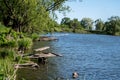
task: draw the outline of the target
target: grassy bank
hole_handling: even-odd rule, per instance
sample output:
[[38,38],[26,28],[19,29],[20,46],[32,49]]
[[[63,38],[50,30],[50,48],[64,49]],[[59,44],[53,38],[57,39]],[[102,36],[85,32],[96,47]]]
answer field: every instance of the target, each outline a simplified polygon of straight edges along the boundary
[[16,79],[16,75],[17,69],[14,68],[15,64],[18,64],[23,62],[24,61],[20,55],[18,54],[21,54],[17,52],[23,52],[28,49],[30,49],[33,43],[31,38],[30,38],[26,36],[22,33],[20,32],[16,32],[10,28],[6,28],[6,27],[0,24],[0,80],[14,80]]

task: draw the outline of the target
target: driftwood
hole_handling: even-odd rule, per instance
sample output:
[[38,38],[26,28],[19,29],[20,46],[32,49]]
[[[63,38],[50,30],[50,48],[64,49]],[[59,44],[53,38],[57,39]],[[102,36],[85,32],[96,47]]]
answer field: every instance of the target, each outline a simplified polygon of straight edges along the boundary
[[29,63],[19,64],[15,64],[15,68],[29,68],[27,67],[32,68],[39,68],[39,65],[36,63],[35,63],[31,62],[33,63]]
[[37,40],[40,41],[48,41],[59,40],[57,38],[53,37],[46,36],[42,36]]
[[28,56],[30,58],[35,58],[33,59],[37,58],[35,59],[42,58],[44,57],[45,58],[51,57],[60,56],[61,58],[62,55],[54,53],[39,53],[41,54],[38,53]]
[[[37,59],[39,63],[44,63],[48,60],[46,58],[59,56],[60,58],[62,55],[54,53],[52,53],[48,52],[48,53],[42,51],[48,49],[51,47],[41,47],[43,48],[34,49],[34,51],[37,51],[35,53],[31,54],[23,54],[22,57],[26,57],[25,56],[28,58],[33,59]],[[31,66],[34,64],[30,65],[32,64],[27,64],[28,67],[28,65]],[[26,64],[22,65],[19,66],[26,66]],[[39,51],[39,52],[38,53],[38,51]]]
[[34,49],[34,51],[42,51],[50,48],[48,45],[47,47],[37,48],[39,49]]
[[51,53],[57,56],[62,57],[64,55],[53,53]]
[[44,63],[44,65],[47,61],[47,58],[52,57],[56,57],[57,56],[62,57],[62,55],[54,53],[52,53],[40,52],[41,53],[36,53],[32,54],[22,55],[22,57],[26,57],[25,56],[28,58],[33,59],[37,59],[38,61],[38,63]]

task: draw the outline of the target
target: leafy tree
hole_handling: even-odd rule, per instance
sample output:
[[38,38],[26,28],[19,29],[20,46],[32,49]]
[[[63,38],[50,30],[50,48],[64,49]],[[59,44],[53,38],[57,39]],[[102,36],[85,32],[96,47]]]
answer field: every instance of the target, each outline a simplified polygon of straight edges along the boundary
[[84,18],[81,20],[81,24],[83,27],[84,28],[88,30],[91,30],[92,29],[93,21],[91,18]]
[[70,21],[71,21],[70,18],[66,17],[65,17],[61,20],[61,24],[69,25]]
[[46,11],[51,11],[60,10],[58,11],[66,10],[67,8],[67,11],[69,7],[64,5],[65,1],[68,1],[66,0],[42,0],[42,4],[46,9]]
[[96,30],[102,30],[104,25],[104,23],[101,19],[97,19],[95,22]]
[[107,22],[105,22],[105,24],[104,29],[107,34],[116,35],[118,33],[120,33],[120,17],[118,16],[113,16],[109,18]]
[[60,10],[64,10],[68,8],[65,8],[63,4],[66,0],[0,0],[0,22],[4,23],[5,26],[12,27],[12,29],[13,29],[20,32],[21,31],[27,32],[31,32],[38,31],[38,32],[43,30],[44,32],[44,29],[48,29],[49,22],[50,24],[51,22],[51,17],[49,16],[50,12],[54,12],[54,11],[59,9]]
[[70,21],[70,28],[74,29],[73,30],[73,32],[76,32],[76,29],[81,29],[82,28],[80,22],[79,23],[78,19],[74,18],[74,19]]
[[71,32],[76,32],[76,29],[82,30],[82,27],[79,20],[78,22],[78,19],[74,18],[72,21],[70,18],[66,17],[64,17],[61,22],[61,25],[64,26],[65,29],[65,27],[71,29],[73,31]]

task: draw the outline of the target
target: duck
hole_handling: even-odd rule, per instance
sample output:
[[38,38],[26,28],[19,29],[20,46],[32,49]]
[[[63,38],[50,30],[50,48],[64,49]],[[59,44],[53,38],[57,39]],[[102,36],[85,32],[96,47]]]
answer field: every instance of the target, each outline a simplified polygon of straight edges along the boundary
[[78,76],[79,76],[77,72],[73,72],[72,77],[74,78],[78,78]]

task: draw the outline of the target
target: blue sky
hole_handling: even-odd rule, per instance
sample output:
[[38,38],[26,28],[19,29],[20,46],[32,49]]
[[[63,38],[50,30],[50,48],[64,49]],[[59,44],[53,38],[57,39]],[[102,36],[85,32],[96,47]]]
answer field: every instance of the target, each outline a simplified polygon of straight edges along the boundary
[[[70,0],[65,3],[65,4],[69,6],[70,6],[71,10],[71,11],[66,13],[66,17],[72,18],[71,19],[75,18],[79,18],[77,19],[80,20],[85,17],[88,17],[94,20],[101,18],[104,22],[105,21],[112,16],[120,16],[120,0]],[[58,20],[56,21],[60,22],[63,17],[65,17],[63,14],[57,12]]]

